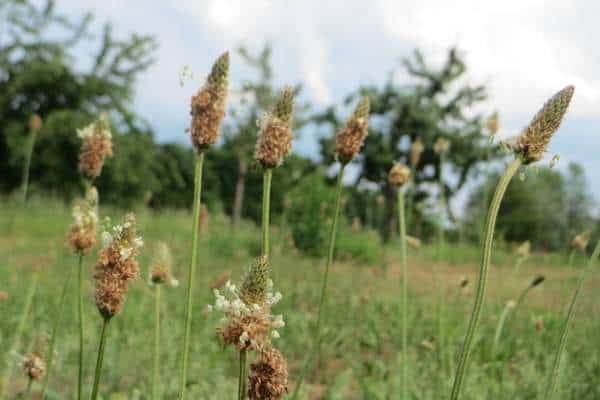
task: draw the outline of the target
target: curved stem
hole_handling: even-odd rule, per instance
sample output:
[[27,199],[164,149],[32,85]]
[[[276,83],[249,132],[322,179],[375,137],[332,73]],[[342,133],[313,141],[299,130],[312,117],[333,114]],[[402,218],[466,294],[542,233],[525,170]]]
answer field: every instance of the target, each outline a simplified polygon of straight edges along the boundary
[[91,400],[96,400],[98,395],[99,385],[101,377],[103,360],[105,351],[108,329],[110,319],[103,319],[103,323],[102,327],[99,347],[95,371],[94,381],[92,391]]
[[159,400],[159,393],[158,389],[159,383],[159,373],[160,351],[160,308],[161,286],[160,284],[155,284],[155,297],[154,334],[154,343],[153,366],[152,391],[152,400]]
[[67,290],[69,285],[72,274],[72,268],[67,274],[62,290],[54,323],[48,349],[48,353],[46,358],[47,362],[47,370],[44,379],[40,399],[44,400],[49,382],[50,377],[52,370],[55,345],[58,334],[58,329],[62,321],[62,319]]
[[197,259],[199,218],[201,199],[202,173],[204,158],[204,153],[200,152],[195,159],[195,183],[194,188],[193,211],[192,251],[191,262],[188,274],[188,283],[186,295],[185,317],[184,324],[184,337],[181,357],[179,391],[179,400],[183,400],[185,397],[189,350],[189,345],[191,332],[192,312],[193,305],[192,298]]
[[78,375],[77,398],[78,400],[82,400],[83,396],[83,368],[84,362],[83,358],[84,350],[83,351],[84,343],[84,324],[83,299],[84,295],[83,290],[84,277],[83,264],[83,255],[81,251],[78,255],[78,311],[79,333],[79,343],[78,366]]
[[559,345],[556,352],[550,377],[547,386],[544,398],[548,400],[552,399],[553,395],[555,394],[558,381],[560,366],[562,355],[566,346],[566,343],[577,300],[582,287],[583,282],[587,274],[600,254],[600,240],[594,249],[593,253],[588,262],[586,267],[581,271],[576,288],[573,294],[568,310],[567,315],[563,324]]
[[[35,271],[30,282],[22,312],[17,327],[16,332],[6,357],[11,357],[18,350],[20,343],[26,324],[37,288],[40,271]],[[1,381],[0,382],[0,399],[4,399],[4,391],[6,388],[6,384],[11,378],[13,369],[12,367],[12,363],[6,362],[4,366],[6,368]]]
[[500,205],[509,183],[523,162],[518,158],[509,164],[504,174],[500,179],[491,202],[486,221],[486,228],[476,293],[471,316],[463,344],[451,393],[451,400],[455,400],[459,399],[466,374],[472,348],[472,344],[479,322],[485,295],[487,280],[487,275],[491,257],[495,224]]
[[341,204],[341,197],[343,186],[343,179],[345,164],[342,165],[338,175],[336,187],[336,198],[334,216],[329,241],[328,255],[324,272],[318,308],[317,321],[316,328],[313,335],[314,344],[300,375],[293,392],[292,399],[296,399],[298,396],[309,367],[314,356],[319,354],[321,339],[321,327],[326,305],[326,293],[328,282],[328,278],[330,267],[333,262],[337,232],[337,228]]
[[402,373],[402,380],[401,399],[406,400],[408,391],[407,386],[407,368],[408,370],[407,361],[407,329],[408,319],[407,314],[408,310],[407,289],[407,260],[406,237],[405,211],[404,202],[404,191],[399,187],[397,195],[397,203],[399,224],[400,240],[401,281],[402,280],[401,296],[402,322],[402,346],[401,351]]

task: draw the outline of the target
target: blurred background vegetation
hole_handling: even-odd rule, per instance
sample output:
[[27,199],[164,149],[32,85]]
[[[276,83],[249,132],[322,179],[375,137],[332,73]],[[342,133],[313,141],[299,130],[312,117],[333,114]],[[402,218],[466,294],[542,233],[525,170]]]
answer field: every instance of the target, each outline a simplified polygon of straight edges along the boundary
[[[191,207],[193,176],[191,148],[175,143],[160,143],[155,140],[150,116],[140,115],[132,107],[136,79],[153,63],[157,41],[152,37],[133,34],[128,37],[116,37],[109,22],[100,33],[91,31],[92,14],[83,15],[77,20],[67,19],[50,0],[41,7],[27,0],[4,0],[0,5],[3,30],[0,46],[0,192],[7,197],[20,189],[31,115],[38,114],[44,122],[37,140],[31,167],[31,192],[40,196],[52,196],[67,203],[82,192],[83,184],[76,167],[80,143],[75,130],[89,124],[101,111],[109,112],[114,138],[115,156],[108,160],[98,184],[102,202],[125,208],[145,203],[151,209],[174,209]],[[392,75],[384,85],[356,87],[341,104],[318,110],[301,103],[295,121],[297,135],[323,128],[330,134],[321,140],[321,157],[314,159],[295,154],[286,160],[285,170],[276,173],[272,203],[273,219],[290,224],[295,247],[309,255],[320,255],[325,233],[320,219],[331,200],[334,163],[331,139],[347,113],[347,106],[362,95],[369,95],[373,107],[370,130],[363,153],[352,167],[352,179],[344,205],[345,223],[377,240],[388,240],[395,231],[393,191],[387,184],[386,173],[394,161],[409,163],[411,143],[418,139],[424,144],[424,152],[413,170],[415,180],[409,191],[409,232],[425,240],[433,236],[441,220],[451,240],[478,240],[481,216],[491,183],[497,179],[496,167],[507,158],[498,146],[490,143],[486,125],[489,116],[477,112],[479,104],[486,99],[486,87],[468,84],[468,71],[458,50],[450,48],[442,68],[433,68],[418,50],[404,60],[402,66],[411,78],[411,84],[398,84]],[[258,220],[261,190],[260,173],[252,158],[258,119],[270,104],[275,89],[270,64],[271,48],[267,45],[255,54],[241,46],[235,54],[255,72],[240,85],[231,89],[240,100],[230,105],[220,145],[208,153],[203,200],[211,212],[228,214],[232,228],[237,229],[242,219]],[[511,184],[501,211],[499,234],[508,241],[530,240],[535,248],[550,250],[566,248],[573,235],[589,228],[598,237],[594,201],[588,192],[584,170],[573,163],[562,172],[544,167]],[[451,149],[443,163],[432,147],[439,137],[449,140]],[[74,47],[83,45],[90,49],[88,60],[75,59]],[[438,200],[442,191],[447,201],[443,211]],[[444,180],[439,186],[442,165]],[[456,201],[459,193],[470,192]]]

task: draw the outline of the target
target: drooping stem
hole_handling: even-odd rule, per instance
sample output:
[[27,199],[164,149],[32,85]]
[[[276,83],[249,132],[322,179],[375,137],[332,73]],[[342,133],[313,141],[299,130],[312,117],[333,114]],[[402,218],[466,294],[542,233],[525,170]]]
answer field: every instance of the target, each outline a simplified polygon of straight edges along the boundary
[[63,286],[53,327],[50,340],[46,359],[47,361],[47,370],[43,382],[40,399],[44,400],[49,382],[50,376],[52,371],[54,351],[57,337],[58,335],[58,329],[61,324],[68,287],[72,276],[72,269],[67,272],[67,274]]
[[155,304],[154,327],[154,345],[153,364],[152,387],[152,400],[159,400],[159,373],[160,351],[160,306],[161,288],[161,284],[155,284]]
[[25,204],[27,199],[28,186],[29,182],[30,167],[34,148],[35,144],[36,134],[36,130],[31,130],[29,136],[28,140],[28,144],[25,157],[25,162],[23,171],[22,186],[22,204]]
[[190,335],[191,335],[192,310],[193,304],[192,299],[197,259],[198,237],[199,220],[201,199],[202,171],[204,159],[204,152],[196,153],[195,162],[195,177],[193,207],[193,215],[192,248],[191,263],[188,272],[188,283],[186,295],[185,315],[184,326],[184,337],[181,357],[179,391],[179,400],[183,400],[185,397],[188,363]]
[[83,377],[84,373],[83,368],[84,362],[83,358],[84,350],[84,316],[83,305],[84,299],[83,286],[84,282],[83,259],[83,255],[80,251],[78,255],[78,311],[79,333],[79,343],[78,366],[78,376],[77,399],[82,400],[83,398]]
[[106,345],[108,330],[110,319],[105,318],[103,321],[98,352],[96,365],[95,370],[93,387],[92,389],[91,400],[95,400],[97,399],[101,377],[103,361]]
[[578,297],[582,287],[584,279],[598,257],[600,253],[600,240],[594,249],[593,253],[586,266],[581,272],[577,284],[575,291],[574,291],[562,329],[559,345],[556,351],[552,369],[547,385],[544,400],[551,400],[556,392],[562,355],[565,349],[568,336],[569,330],[574,313]]
[[[10,357],[18,350],[30,311],[37,288],[39,277],[39,271],[35,271],[29,285],[21,314],[14,337],[6,357]],[[6,383],[10,381],[13,369],[12,364],[9,360],[6,360],[4,365],[5,369],[2,379],[0,382],[0,399],[4,399],[4,391],[6,388]]]
[[517,158],[509,164],[506,170],[498,183],[487,215],[484,241],[475,298],[472,311],[471,316],[462,348],[458,364],[451,394],[451,400],[456,400],[460,398],[461,390],[464,382],[471,352],[473,340],[478,327],[485,295],[488,270],[491,258],[495,224],[501,202],[503,198],[508,185],[522,163],[521,159]]
[[345,164],[342,165],[337,178],[335,208],[333,221],[330,235],[328,253],[323,278],[318,309],[316,328],[313,333],[313,347],[302,370],[294,389],[292,399],[297,399],[304,379],[307,373],[313,358],[316,356],[318,358],[320,352],[322,319],[326,308],[326,298],[329,272],[334,256],[338,222],[341,205],[341,198],[343,186],[343,179]]
[[402,334],[402,345],[401,352],[402,372],[401,381],[402,385],[401,394],[401,399],[406,400],[408,391],[407,384],[407,347],[407,329],[408,319],[407,314],[408,310],[407,287],[407,259],[406,236],[405,211],[404,202],[404,191],[399,187],[397,195],[398,218],[400,237],[400,251],[401,273],[402,286],[401,290]]

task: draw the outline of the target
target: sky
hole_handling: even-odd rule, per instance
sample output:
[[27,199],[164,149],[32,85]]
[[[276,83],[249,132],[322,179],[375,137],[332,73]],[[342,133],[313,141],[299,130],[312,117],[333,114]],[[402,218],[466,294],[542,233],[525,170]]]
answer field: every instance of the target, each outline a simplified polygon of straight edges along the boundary
[[[468,69],[468,83],[486,84],[490,99],[480,107],[482,111],[498,111],[500,115],[500,136],[513,136],[525,126],[547,98],[568,84],[575,84],[576,90],[571,108],[563,125],[552,144],[548,159],[554,154],[560,154],[559,169],[573,160],[584,165],[592,193],[600,199],[600,76],[600,50],[595,39],[600,38],[600,0],[505,0],[501,1],[471,0],[370,0],[304,0],[300,1],[276,0],[58,0],[57,4],[63,12],[75,17],[91,9],[95,14],[98,22],[111,21],[120,35],[135,32],[154,35],[158,41],[157,62],[137,82],[135,106],[138,112],[152,124],[159,140],[187,142],[184,131],[189,122],[189,98],[199,86],[192,81],[180,86],[181,71],[187,66],[199,79],[206,74],[215,58],[225,50],[232,50],[232,85],[252,77],[234,50],[242,44],[257,52],[267,40],[273,46],[273,63],[276,84],[299,83],[304,84],[304,94],[316,109],[337,103],[361,84],[382,84],[405,57],[418,47],[433,65],[440,65],[450,47],[457,46],[465,58]],[[293,148],[303,155],[317,156],[317,132],[304,132]],[[400,82],[407,78],[400,70],[394,77]],[[94,49],[79,50],[89,57]]]

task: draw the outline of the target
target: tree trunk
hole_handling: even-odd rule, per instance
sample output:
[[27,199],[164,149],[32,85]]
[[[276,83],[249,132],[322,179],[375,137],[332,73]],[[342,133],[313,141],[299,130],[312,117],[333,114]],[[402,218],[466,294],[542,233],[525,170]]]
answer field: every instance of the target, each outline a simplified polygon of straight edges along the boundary
[[247,165],[246,161],[242,156],[238,160],[238,172],[235,190],[234,198],[234,202],[231,221],[233,230],[237,230],[239,228],[244,198],[245,184],[247,169]]

